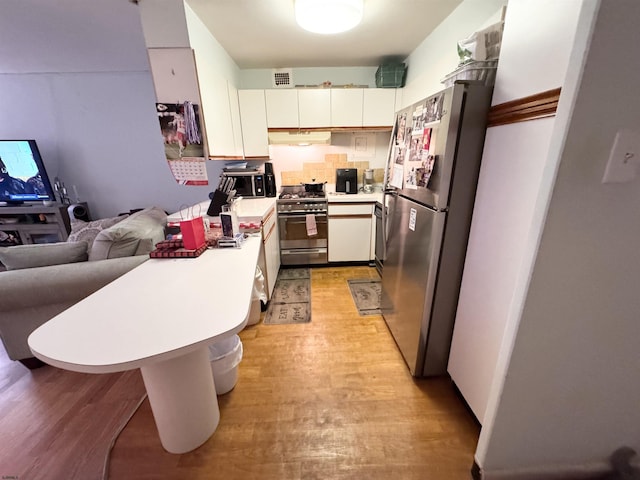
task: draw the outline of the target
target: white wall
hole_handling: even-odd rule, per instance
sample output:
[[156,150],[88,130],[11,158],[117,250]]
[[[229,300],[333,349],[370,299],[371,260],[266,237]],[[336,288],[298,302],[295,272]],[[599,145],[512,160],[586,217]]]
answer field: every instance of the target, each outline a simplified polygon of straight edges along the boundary
[[457,68],[459,61],[457,50],[457,42],[465,38],[484,27],[500,20],[500,13],[507,0],[465,0],[405,59],[408,66],[406,86],[403,91],[402,100],[402,108],[443,89],[442,79],[448,74]]
[[545,172],[533,216],[541,235],[530,237],[525,254],[527,267],[519,274],[509,320],[520,322],[502,387],[491,392],[496,404],[481,434],[476,459],[488,478],[541,478],[546,473],[576,473],[601,469],[612,451],[625,444],[639,451],[640,399],[638,339],[640,335],[638,283],[640,276],[640,256],[636,253],[640,230],[640,178],[626,184],[601,184],[602,177],[616,131],[624,127],[640,130],[640,98],[632,93],[640,82],[640,64],[628,61],[628,46],[640,43],[640,4],[633,0],[586,1],[579,21],[575,45],[556,118]]
[[142,27],[147,48],[162,48],[166,47],[181,48],[190,47],[189,35],[185,10],[185,4],[183,0],[153,0],[153,2],[143,1],[138,3]]
[[154,105],[154,91],[137,6],[129,2],[87,2],[80,0],[62,0],[55,2],[44,0],[8,0],[3,2],[0,20],[0,97],[3,107],[0,113],[0,138],[34,138],[41,147],[44,162],[51,177],[59,175],[73,195],[72,185],[76,186],[81,200],[88,201],[93,218],[111,216],[130,209],[154,205],[174,211],[182,204],[199,202],[210,190],[204,187],[180,187],[173,178],[166,163]]
[[[293,86],[298,85],[319,85],[326,81],[330,81],[334,85],[345,85],[349,84],[360,85],[365,85],[372,88],[375,88],[375,73],[378,67],[327,67],[325,68],[293,68],[291,76]],[[240,72],[240,83],[239,88],[246,89],[268,89],[273,88],[272,77],[272,73],[273,69],[245,69]]]
[[198,74],[201,81],[201,89],[206,88],[207,80],[210,78],[221,77],[229,81],[237,88],[239,83],[240,71],[238,67],[228,54],[193,11],[186,3],[184,3],[186,19],[191,47],[194,49],[198,66]]
[[[531,228],[533,210],[547,164],[546,160],[554,125],[554,117],[490,128],[487,132],[454,331],[448,371],[480,422],[484,423],[490,392],[508,318],[516,280],[521,268]],[[582,0],[569,0],[562,2],[535,2],[528,0],[511,0],[507,10],[501,53],[494,91],[493,104],[500,103],[563,86]],[[546,55],[549,43],[554,45],[554,55]],[[522,65],[522,58],[531,58],[530,62]],[[526,39],[545,39],[530,42]]]

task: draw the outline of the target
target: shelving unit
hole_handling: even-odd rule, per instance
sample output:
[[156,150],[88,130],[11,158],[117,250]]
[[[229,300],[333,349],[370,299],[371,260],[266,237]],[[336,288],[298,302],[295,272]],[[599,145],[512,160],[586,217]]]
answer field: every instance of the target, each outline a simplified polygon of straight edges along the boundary
[[[50,243],[66,241],[71,230],[71,224],[68,209],[71,205],[56,204],[49,206],[35,204],[20,206],[0,206],[0,231],[13,234],[23,244]],[[80,203],[84,208],[88,210],[86,203]]]

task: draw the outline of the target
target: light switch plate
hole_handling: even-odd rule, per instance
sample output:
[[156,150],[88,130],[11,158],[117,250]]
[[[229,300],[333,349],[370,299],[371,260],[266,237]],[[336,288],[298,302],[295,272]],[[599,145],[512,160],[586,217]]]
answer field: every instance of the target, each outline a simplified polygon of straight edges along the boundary
[[603,178],[601,183],[620,183],[633,181],[636,176],[636,171],[640,163],[640,132],[625,129],[617,132]]

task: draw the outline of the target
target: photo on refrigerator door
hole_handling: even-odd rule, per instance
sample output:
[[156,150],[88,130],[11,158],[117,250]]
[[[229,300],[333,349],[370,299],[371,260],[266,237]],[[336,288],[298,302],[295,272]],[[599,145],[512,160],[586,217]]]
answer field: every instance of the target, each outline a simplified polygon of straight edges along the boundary
[[440,120],[443,114],[443,105],[444,95],[440,94],[429,99],[426,103],[424,111],[424,124],[428,123],[435,122]]
[[396,130],[395,128],[396,134],[395,145],[405,145],[406,132],[407,128],[406,121],[406,113],[402,113],[398,115],[397,119]]
[[405,188],[412,189],[417,189],[417,175],[418,171],[421,167],[422,144],[422,135],[413,135],[411,138],[407,162],[405,169],[405,177],[404,182]]
[[392,161],[389,163],[388,168],[389,168],[387,177],[388,179],[388,183],[387,187],[401,188],[403,187],[405,158],[409,150],[403,146],[397,145],[392,147],[391,156]]
[[430,154],[431,139],[433,134],[431,128],[427,128],[412,136],[411,141],[411,150],[409,156],[409,160],[405,168],[405,180],[404,178],[405,187],[410,189],[427,188],[434,164],[435,160],[435,156]]
[[424,131],[422,139],[421,164],[418,168],[416,183],[418,188],[428,188],[430,178],[436,161],[436,157],[431,150],[432,145],[435,145],[436,130],[427,127]]
[[418,169],[416,181],[418,188],[428,188],[429,181],[431,177],[435,163],[436,157],[435,155],[427,155],[425,160],[422,162],[422,166]]
[[412,116],[412,131],[411,133],[414,137],[423,133],[424,129],[425,120],[425,116],[426,110],[422,104],[417,104],[414,109]]

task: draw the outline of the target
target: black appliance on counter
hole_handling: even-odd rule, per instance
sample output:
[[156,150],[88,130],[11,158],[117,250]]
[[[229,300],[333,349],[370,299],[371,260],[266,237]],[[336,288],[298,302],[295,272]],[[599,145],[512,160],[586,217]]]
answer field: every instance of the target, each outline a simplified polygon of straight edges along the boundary
[[336,192],[351,194],[355,194],[358,192],[357,179],[357,169],[336,169]]
[[266,197],[276,197],[277,191],[275,177],[273,170],[273,164],[270,162],[266,162],[264,167],[265,171],[265,177],[264,188]]
[[232,186],[231,188],[236,191],[235,195],[245,197],[265,197],[265,176],[261,173],[255,170],[245,169],[247,170],[224,170],[220,179],[229,181]]

